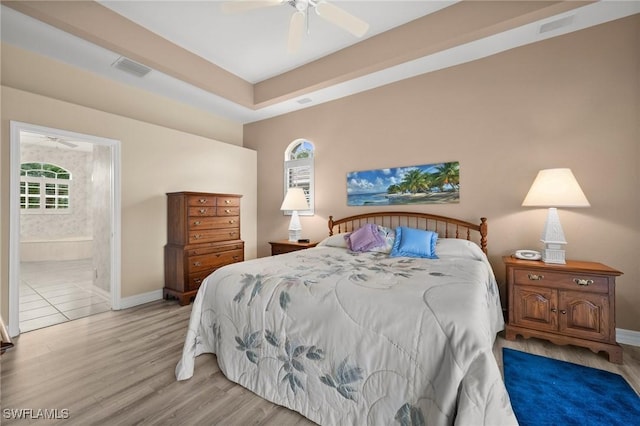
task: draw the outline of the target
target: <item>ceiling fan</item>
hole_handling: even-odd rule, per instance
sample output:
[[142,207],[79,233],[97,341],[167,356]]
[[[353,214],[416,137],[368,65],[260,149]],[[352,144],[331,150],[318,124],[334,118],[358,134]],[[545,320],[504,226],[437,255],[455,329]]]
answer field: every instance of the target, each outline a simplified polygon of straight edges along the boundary
[[318,16],[358,37],[362,37],[368,30],[369,24],[345,11],[341,8],[324,0],[263,0],[259,1],[241,0],[235,0],[222,3],[222,10],[227,13],[239,13],[255,9],[280,5],[287,4],[296,9],[291,17],[289,27],[288,50],[292,54],[299,50],[304,32],[305,24],[308,20],[310,9],[314,9]]
[[61,144],[70,148],[76,148],[79,146],[78,145],[67,141],[57,137],[45,136],[46,140],[50,142],[57,143]]

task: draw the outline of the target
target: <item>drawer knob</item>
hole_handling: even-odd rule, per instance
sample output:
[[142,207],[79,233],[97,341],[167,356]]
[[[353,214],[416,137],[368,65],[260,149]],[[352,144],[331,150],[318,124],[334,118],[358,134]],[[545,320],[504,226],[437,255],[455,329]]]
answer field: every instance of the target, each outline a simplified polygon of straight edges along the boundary
[[536,281],[540,281],[544,279],[544,277],[543,275],[533,274],[528,274],[528,276],[529,280]]
[[563,315],[567,313],[567,312],[568,311],[564,310],[559,311],[562,313],[560,314],[564,314]]
[[224,209],[225,213],[229,214],[230,212],[231,214],[231,210],[229,209],[225,209],[225,211]]
[[551,308],[551,312],[553,313],[557,313],[557,309],[555,308]]
[[197,261],[192,264],[195,266],[201,266],[201,262]]
[[200,239],[201,237],[201,235],[200,234],[196,234],[195,236],[194,234],[194,239]]
[[199,209],[199,213],[201,214],[205,214],[207,210],[208,209]]
[[231,200],[227,199],[223,202],[225,202],[225,204],[230,204],[231,202]]
[[202,282],[202,278],[196,278],[195,280],[194,278],[194,283],[198,284]]
[[198,200],[200,204],[204,204],[208,201],[204,198],[202,198]]
[[195,221],[194,224],[196,226],[201,224],[201,222],[199,221]]
[[236,233],[237,232],[233,231],[228,233],[230,234],[228,235],[232,236],[236,234]]
[[586,279],[574,278],[573,281],[578,285],[583,286],[587,286],[594,283],[595,282],[591,279]]
[[229,220],[229,224],[231,224],[235,223],[235,220]]

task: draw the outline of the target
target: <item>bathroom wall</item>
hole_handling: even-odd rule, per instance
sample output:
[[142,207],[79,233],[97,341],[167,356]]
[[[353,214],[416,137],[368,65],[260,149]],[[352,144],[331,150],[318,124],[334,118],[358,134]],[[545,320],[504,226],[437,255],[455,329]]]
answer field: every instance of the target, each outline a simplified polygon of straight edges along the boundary
[[69,181],[70,189],[70,207],[68,213],[44,214],[22,213],[20,217],[20,232],[21,240],[52,240],[91,236],[93,227],[92,216],[89,209],[91,200],[90,185],[92,162],[92,152],[72,150],[62,146],[58,148],[55,144],[51,147],[22,143],[20,151],[22,163],[27,162],[39,162],[50,163],[64,168],[71,172],[73,178]]
[[111,185],[111,148],[106,146],[94,145],[93,156],[92,187],[92,206],[91,211],[93,218],[93,266],[95,271],[94,280],[94,285],[108,292],[110,291],[111,275],[111,237],[112,233],[110,213],[113,195]]

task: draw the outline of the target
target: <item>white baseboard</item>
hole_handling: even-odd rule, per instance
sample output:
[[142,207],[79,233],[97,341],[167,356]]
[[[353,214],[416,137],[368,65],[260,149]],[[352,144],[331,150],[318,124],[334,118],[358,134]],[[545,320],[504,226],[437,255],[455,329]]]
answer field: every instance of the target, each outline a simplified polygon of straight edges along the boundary
[[93,293],[97,293],[99,296],[103,298],[109,303],[111,302],[111,296],[110,292],[103,289],[97,286],[93,285],[91,285],[91,290]]
[[133,296],[121,298],[120,301],[120,309],[125,309],[151,302],[163,299],[163,292],[161,289]]
[[631,345],[640,347],[640,332],[638,331],[624,329],[616,328],[616,341],[619,343]]

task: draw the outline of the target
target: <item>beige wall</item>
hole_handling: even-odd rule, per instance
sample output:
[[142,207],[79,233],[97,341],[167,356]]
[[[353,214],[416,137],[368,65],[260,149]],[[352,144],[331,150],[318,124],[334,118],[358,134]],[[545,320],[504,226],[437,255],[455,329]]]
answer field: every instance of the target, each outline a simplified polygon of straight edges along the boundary
[[246,258],[256,257],[256,152],[249,149],[118,115],[3,86],[1,94],[2,122],[0,171],[2,178],[2,196],[0,202],[2,209],[1,246],[1,287],[2,315],[7,319],[8,303],[9,169],[9,120],[18,121],[119,140],[121,144],[121,202],[122,256],[121,291],[123,298],[161,289],[164,283],[163,248],[166,241],[166,193],[184,190],[242,194],[242,237],[246,243]]
[[285,147],[296,138],[308,138],[316,145],[316,215],[301,218],[304,236],[319,240],[327,235],[326,224],[329,214],[338,217],[376,210],[372,208],[346,207],[346,172],[448,161],[461,161],[461,199],[459,204],[414,206],[410,209],[478,221],[481,215],[489,218],[489,257],[500,282],[504,282],[504,268],[500,258],[518,248],[536,248],[547,211],[521,207],[521,203],[539,169],[570,166],[593,206],[586,209],[560,209],[560,217],[568,240],[567,257],[601,262],[625,272],[617,281],[617,327],[640,331],[640,190],[640,15],[505,52],[485,59],[428,74],[319,106],[244,126],[244,145],[258,151],[258,256],[269,255],[268,240],[286,238],[288,221],[278,210],[283,197],[281,167]]
[[99,110],[213,139],[242,146],[242,128],[241,124],[177,101],[120,83],[32,52],[15,47],[3,42],[1,46],[2,85],[15,88]]

